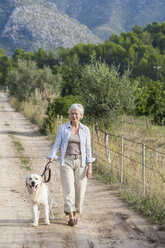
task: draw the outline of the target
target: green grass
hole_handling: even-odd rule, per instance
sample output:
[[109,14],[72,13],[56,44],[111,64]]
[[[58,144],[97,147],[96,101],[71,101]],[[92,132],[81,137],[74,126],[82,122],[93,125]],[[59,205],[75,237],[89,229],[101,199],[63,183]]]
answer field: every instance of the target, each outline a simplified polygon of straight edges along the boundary
[[22,157],[21,160],[21,164],[23,168],[29,171],[31,171],[31,167],[29,165],[29,159],[26,157]]
[[14,139],[13,142],[13,143],[15,146],[18,152],[20,152],[24,151],[24,149],[19,140]]
[[18,152],[23,152],[24,150],[24,148],[20,142],[19,139],[15,138],[13,134],[9,134],[9,136],[12,140],[12,144],[13,143],[15,147]]
[[11,132],[8,136],[12,139],[12,143],[13,143],[15,148],[17,152],[17,153],[23,155],[20,157],[19,155],[21,163],[21,167],[29,171],[31,171],[31,166],[30,168],[29,161],[30,163],[29,159],[22,154],[25,150],[21,143],[19,139],[14,137],[14,136]]
[[98,180],[104,183],[108,184],[112,183],[116,183],[117,181],[118,180],[114,177],[113,176],[110,170],[107,169],[109,168],[104,168],[98,164],[96,162],[93,166],[93,176]]
[[14,139],[14,135],[10,133],[8,135],[10,138]]
[[146,195],[145,197],[139,196],[137,195],[139,194],[133,194],[131,190],[131,192],[129,192],[125,190],[123,192],[123,189],[120,193],[121,198],[124,200],[132,207],[137,211],[141,213],[151,221],[151,223],[157,223],[160,229],[165,229],[165,210],[163,205],[161,205],[157,198],[153,196]]
[[145,197],[136,192],[136,189],[130,189],[130,190],[122,184],[120,184],[118,180],[112,175],[113,173],[109,170],[99,166],[100,165],[97,164],[93,165],[93,174],[94,178],[105,184],[109,184],[111,190],[117,190],[117,195],[118,195],[130,206],[138,212],[149,219],[151,223],[157,224],[158,225],[160,230],[164,230],[165,228],[165,209],[164,207],[156,197],[147,195]]
[[10,124],[6,122],[5,121],[4,126],[10,126]]

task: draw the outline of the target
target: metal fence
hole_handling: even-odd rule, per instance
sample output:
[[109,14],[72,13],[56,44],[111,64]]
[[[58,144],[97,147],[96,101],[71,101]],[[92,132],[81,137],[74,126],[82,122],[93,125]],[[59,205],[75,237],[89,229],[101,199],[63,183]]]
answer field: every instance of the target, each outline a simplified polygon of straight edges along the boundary
[[92,135],[92,150],[93,154],[96,158],[97,163],[101,166],[108,168],[113,177],[120,183],[128,186],[137,191],[144,196],[147,194],[149,195],[153,195],[165,206],[165,153],[156,150],[142,143],[134,141],[122,136],[114,135],[110,133],[99,130],[93,127],[91,131]]

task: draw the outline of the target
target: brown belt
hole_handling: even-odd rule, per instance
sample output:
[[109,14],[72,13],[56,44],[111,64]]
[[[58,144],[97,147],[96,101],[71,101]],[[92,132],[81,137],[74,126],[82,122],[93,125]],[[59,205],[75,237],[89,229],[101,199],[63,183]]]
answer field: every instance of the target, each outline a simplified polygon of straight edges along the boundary
[[82,154],[67,154],[67,156],[69,156],[73,157],[74,160],[79,159],[81,155]]

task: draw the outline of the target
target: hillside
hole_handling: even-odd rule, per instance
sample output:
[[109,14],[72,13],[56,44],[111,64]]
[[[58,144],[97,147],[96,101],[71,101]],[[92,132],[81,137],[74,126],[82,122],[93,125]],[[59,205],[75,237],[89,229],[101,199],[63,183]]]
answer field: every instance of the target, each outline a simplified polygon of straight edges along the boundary
[[0,18],[0,48],[5,50],[9,54],[13,53],[16,48],[21,48],[27,51],[36,50],[41,47],[47,51],[51,49],[55,50],[61,46],[66,47],[72,47],[78,43],[97,43],[102,41],[92,33],[86,26],[81,24],[74,19],[69,17],[65,14],[57,10],[56,5],[48,1],[35,0],[33,1],[22,1],[18,0],[6,1],[2,0],[0,4],[0,9],[1,13]]
[[103,39],[108,39],[113,32],[118,34],[124,31],[129,31],[133,26],[137,24],[143,27],[152,22],[157,21],[161,23],[165,20],[164,10],[165,10],[165,0],[100,0],[68,0],[49,0],[54,2],[59,10],[76,19],[80,22],[84,24],[97,35]]
[[132,29],[133,26],[137,24],[143,27],[154,21],[161,23],[165,21],[164,11],[165,9],[165,1],[161,0],[89,0],[19,0],[0,0],[0,49],[4,49],[8,54],[12,54],[16,48],[21,48],[27,51],[35,50],[41,47],[47,51],[51,49],[55,50],[61,46],[68,48],[72,47],[78,43],[93,43],[97,44],[109,38],[113,32],[119,34],[122,32],[126,32]]

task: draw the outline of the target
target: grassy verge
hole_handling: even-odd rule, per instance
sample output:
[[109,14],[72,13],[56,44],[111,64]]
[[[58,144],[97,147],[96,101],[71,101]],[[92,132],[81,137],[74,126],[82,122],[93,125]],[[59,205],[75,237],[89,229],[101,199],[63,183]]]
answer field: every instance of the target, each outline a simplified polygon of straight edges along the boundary
[[157,198],[153,196],[147,195],[144,197],[137,194],[132,194],[134,193],[125,190],[121,190],[120,193],[121,198],[126,201],[129,205],[135,209],[136,211],[141,213],[151,221],[151,223],[157,223],[160,229],[165,229],[165,210],[163,206],[164,205],[161,205]]
[[16,111],[23,113],[25,117],[27,117],[32,123],[36,125],[42,130],[43,121],[44,115],[45,117],[45,112],[47,108],[48,104],[48,102],[44,100],[40,101],[36,101],[34,104],[34,102],[31,98],[28,102],[18,102],[20,101],[13,97],[10,97],[9,100],[11,105],[15,110]]
[[114,177],[113,176],[111,172],[111,170],[109,170],[109,169],[105,167],[105,168],[101,166],[100,165],[95,163],[95,165],[93,167],[93,176],[98,180],[106,184],[116,183],[117,181],[118,180]]
[[12,142],[18,154],[19,154],[23,155],[20,157],[21,167],[29,171],[31,171],[31,168],[29,164],[30,163],[29,159],[22,154],[24,152],[24,148],[20,142],[21,141],[12,134],[7,135],[12,139]]
[[147,195],[145,197],[140,194],[134,189],[128,188],[128,186],[123,184],[120,184],[117,178],[113,177],[113,173],[109,170],[104,168],[97,164],[96,163],[93,167],[93,176],[102,183],[109,184],[111,190],[117,190],[119,197],[123,200],[131,207],[141,214],[149,219],[151,223],[157,224],[160,230],[164,230],[165,228],[165,208],[155,196]]

